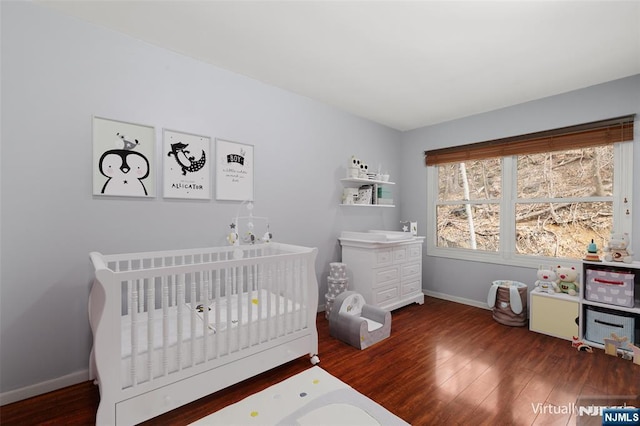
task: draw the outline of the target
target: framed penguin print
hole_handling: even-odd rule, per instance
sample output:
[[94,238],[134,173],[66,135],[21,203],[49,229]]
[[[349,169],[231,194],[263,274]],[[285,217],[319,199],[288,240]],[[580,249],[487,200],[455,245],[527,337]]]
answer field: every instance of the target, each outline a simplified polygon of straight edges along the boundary
[[107,196],[148,197],[155,197],[155,129],[152,127],[98,117],[93,117],[93,194]]

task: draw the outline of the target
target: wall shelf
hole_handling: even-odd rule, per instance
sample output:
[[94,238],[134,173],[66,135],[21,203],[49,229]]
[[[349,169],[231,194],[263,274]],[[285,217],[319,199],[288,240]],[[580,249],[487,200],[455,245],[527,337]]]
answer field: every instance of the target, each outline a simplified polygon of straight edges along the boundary
[[[373,191],[377,191],[377,187],[382,186],[390,185],[395,185],[395,182],[384,181],[364,178],[342,178],[340,180],[344,188],[355,187],[359,187],[365,185],[370,185],[373,187]],[[340,206],[357,207],[395,207],[395,204],[373,204],[375,203],[367,204],[349,204],[341,203]]]
[[341,182],[346,183],[350,183],[362,185],[370,184],[391,185],[395,185],[395,182],[393,182],[377,180],[362,178],[343,178],[342,177]]
[[340,204],[340,206],[357,207],[395,207],[395,205],[387,204]]

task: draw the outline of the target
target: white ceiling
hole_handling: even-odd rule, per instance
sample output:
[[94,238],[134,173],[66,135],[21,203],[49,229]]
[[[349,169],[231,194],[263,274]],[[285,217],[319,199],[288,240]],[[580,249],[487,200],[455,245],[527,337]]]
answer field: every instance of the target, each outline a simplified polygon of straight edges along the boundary
[[334,106],[399,130],[407,130],[492,110],[640,73],[640,1],[349,1],[121,1],[42,0],[40,3],[77,17],[130,35],[136,38]]

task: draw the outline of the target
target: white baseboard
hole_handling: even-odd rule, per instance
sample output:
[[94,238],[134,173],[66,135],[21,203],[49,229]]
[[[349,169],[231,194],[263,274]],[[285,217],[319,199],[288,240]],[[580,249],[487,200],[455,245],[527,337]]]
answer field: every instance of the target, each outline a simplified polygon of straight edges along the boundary
[[472,306],[484,309],[491,310],[486,302],[479,302],[475,300],[463,298],[458,297],[443,293],[422,289],[423,293],[428,296],[441,299],[463,304]]
[[0,393],[0,406],[19,401],[69,386],[84,382],[89,380],[89,370],[86,369],[57,378],[18,389],[6,392]]

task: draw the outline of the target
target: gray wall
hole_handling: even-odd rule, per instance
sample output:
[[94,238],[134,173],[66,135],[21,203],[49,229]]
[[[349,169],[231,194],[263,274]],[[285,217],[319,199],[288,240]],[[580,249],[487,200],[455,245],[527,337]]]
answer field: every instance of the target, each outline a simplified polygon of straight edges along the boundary
[[[516,106],[423,128],[404,133],[402,137],[403,146],[400,162],[402,172],[400,192],[402,200],[401,217],[419,221],[419,233],[425,236],[425,224],[428,213],[426,209],[426,171],[423,154],[425,150],[477,142],[556,128],[635,113],[640,116],[640,74],[596,86],[534,101]],[[497,279],[515,279],[529,284],[535,281],[535,270],[426,256],[423,263],[423,288],[428,291],[438,293],[452,299],[474,304],[485,304],[490,283]],[[640,138],[640,117],[636,117],[634,151],[634,190],[633,199],[640,203],[640,185],[638,181],[640,166],[640,148],[637,143]],[[640,209],[632,209],[633,228],[636,235],[632,235],[632,248],[636,253],[636,261],[640,250]]]
[[1,258],[0,327],[0,394],[79,372],[82,378],[87,370],[91,336],[87,316],[87,300],[93,273],[87,255],[92,250],[111,253],[222,245],[231,219],[238,212],[238,202],[164,200],[159,184],[155,199],[100,198],[92,196],[91,131],[92,115],[155,126],[158,148],[162,140],[162,127],[255,145],[255,216],[267,216],[276,241],[320,248],[316,265],[321,305],[324,301],[329,262],[339,260],[338,234],[343,229],[398,228],[399,209],[351,209],[338,206],[348,159],[354,154],[375,165],[381,162],[394,178],[400,174],[398,165],[400,133],[311,100],[60,14],[33,3],[2,1],[1,5],[2,67]]

